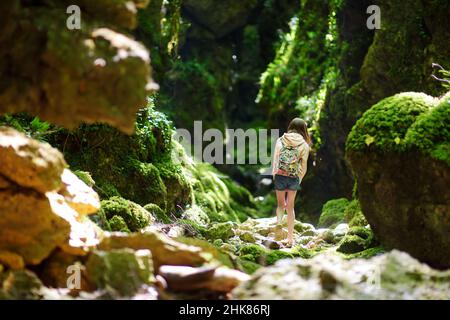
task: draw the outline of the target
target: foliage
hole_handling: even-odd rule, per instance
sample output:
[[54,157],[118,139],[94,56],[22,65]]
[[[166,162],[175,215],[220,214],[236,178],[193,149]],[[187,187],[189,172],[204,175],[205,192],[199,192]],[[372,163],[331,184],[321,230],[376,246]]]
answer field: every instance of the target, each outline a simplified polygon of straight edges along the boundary
[[46,141],[48,135],[58,130],[58,128],[50,125],[50,123],[41,120],[37,117],[32,117],[25,113],[17,113],[15,114],[5,114],[0,117],[0,125],[10,126],[21,132],[25,133],[29,137],[42,141]]

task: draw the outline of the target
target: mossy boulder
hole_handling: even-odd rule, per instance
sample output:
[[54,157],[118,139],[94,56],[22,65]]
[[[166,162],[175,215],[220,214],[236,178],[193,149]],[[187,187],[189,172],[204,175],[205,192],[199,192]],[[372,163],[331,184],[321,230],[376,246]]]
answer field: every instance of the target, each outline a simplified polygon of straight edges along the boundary
[[145,205],[143,208],[149,212],[158,222],[167,224],[172,222],[172,221],[161,208],[157,205],[153,203],[152,203]]
[[206,229],[206,233],[205,236],[209,239],[213,240],[216,239],[220,239],[224,241],[225,241],[234,236],[235,234],[234,228],[234,224],[231,222],[226,222],[222,223],[215,223]]
[[257,7],[259,0],[247,0],[236,2],[224,3],[226,2],[217,2],[209,0],[187,0],[183,2],[184,9],[201,25],[205,26],[207,30],[209,30],[213,32],[216,37],[221,37],[244,25],[253,8]]
[[368,225],[367,219],[365,217],[362,212],[360,204],[358,200],[356,199],[355,199],[350,202],[344,211],[344,217],[345,219],[348,223],[350,227],[359,226],[363,227],[367,225]]
[[[69,30],[66,26],[68,16],[66,10],[70,2],[53,0],[35,4],[14,0],[2,6],[1,11],[2,26],[7,26],[1,40],[0,58],[5,63],[0,66],[0,74],[8,74],[8,78],[0,93],[0,114],[24,111],[31,112],[51,122],[73,128],[82,122],[91,123],[98,121],[106,122],[128,133],[132,133],[135,112],[145,101],[146,96],[158,87],[151,79],[150,57],[145,47],[125,35],[136,26],[136,9],[145,6],[148,1],[102,1],[100,5],[91,1],[79,1],[75,2],[82,8],[81,28],[77,30]],[[20,21],[28,21],[25,25]]]
[[295,300],[392,300],[417,299],[421,300],[434,299],[448,300],[450,296],[450,272],[435,270],[413,258],[406,253],[394,250],[393,251],[366,259],[351,260],[345,259],[339,254],[331,253],[318,254],[313,259],[286,259],[279,261],[274,265],[258,269],[250,280],[243,283],[232,292],[233,296],[237,299],[249,299],[270,300],[274,299]]
[[337,249],[338,252],[347,253],[354,253],[362,251],[366,249],[367,247],[367,240],[357,235],[348,235],[344,237],[344,238]]
[[86,263],[86,272],[88,280],[97,288],[111,290],[120,296],[131,296],[137,292],[143,285],[151,285],[154,281],[152,256],[150,250],[139,250],[135,251],[131,249],[126,248],[124,249],[117,249],[106,251],[96,251],[92,253]]
[[98,220],[98,222],[105,230],[116,231],[130,231],[134,232],[144,228],[155,221],[155,218],[145,209],[139,205],[131,201],[118,197],[113,197],[108,200],[102,200],[100,211],[94,219]]
[[347,156],[353,169],[358,186],[358,196],[362,210],[378,240],[387,248],[397,248],[408,252],[415,257],[436,267],[445,268],[450,266],[450,239],[447,234],[450,227],[450,197],[448,191],[448,182],[450,178],[450,169],[448,161],[449,139],[448,125],[450,118],[448,95],[439,100],[421,93],[403,93],[382,100],[367,111],[355,125],[347,140]]
[[276,264],[274,263],[278,261],[279,260],[290,258],[293,258],[294,256],[293,254],[285,251],[279,250],[271,250],[267,255],[266,260],[266,264],[269,265]]
[[345,210],[349,204],[349,202],[345,197],[340,199],[334,199],[327,202],[323,207],[322,212],[320,216],[318,225],[321,227],[329,227],[340,223],[345,221]]
[[237,262],[238,269],[248,274],[252,274],[256,272],[257,270],[261,268],[261,265],[252,261],[244,259],[239,258]]
[[0,272],[0,300],[38,300],[42,299],[44,295],[42,289],[43,289],[43,285],[40,279],[36,275],[36,274],[29,270],[24,269],[22,270],[9,270],[5,272]]
[[263,247],[259,245],[255,244],[249,244],[241,247],[239,251],[239,256],[243,259],[253,262],[261,264],[265,264],[266,257],[269,251]]

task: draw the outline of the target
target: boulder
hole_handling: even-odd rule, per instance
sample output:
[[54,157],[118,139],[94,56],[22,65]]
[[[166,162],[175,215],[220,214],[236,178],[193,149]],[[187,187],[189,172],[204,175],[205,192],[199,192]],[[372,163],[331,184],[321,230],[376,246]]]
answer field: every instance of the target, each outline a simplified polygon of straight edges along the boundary
[[0,73],[8,75],[8,79],[0,91],[0,114],[25,111],[38,116],[43,119],[72,129],[82,122],[106,122],[128,133],[133,131],[136,110],[145,105],[147,95],[158,88],[151,78],[150,57],[144,46],[125,35],[111,29],[129,29],[135,26],[136,7],[144,7],[147,1],[120,1],[102,0],[101,2],[83,1],[78,2],[82,9],[82,27],[78,30],[71,30],[65,26],[69,16],[65,11],[72,2],[51,0],[37,5],[15,0],[10,3],[1,5],[1,26],[5,31],[0,40],[0,57],[3,62],[0,67]]
[[139,291],[143,285],[150,285],[154,283],[155,279],[153,273],[153,268],[151,252],[148,250],[135,250],[125,248],[123,249],[114,249],[107,251],[94,251],[89,257],[86,263],[86,273],[88,280],[98,288],[103,289],[107,288],[108,290],[113,289],[119,296],[131,296]]
[[128,248],[136,250],[146,249],[151,250],[155,269],[156,269],[161,265],[174,265],[197,266],[201,265],[210,259],[209,255],[205,255],[199,247],[184,244],[174,240],[156,231],[149,229],[144,231],[130,234],[118,232],[114,232],[112,233],[106,232],[101,242],[98,247],[101,250],[106,251],[114,249]]
[[40,290],[43,288],[43,284],[36,275],[32,272],[28,270],[10,270],[3,273],[0,272],[0,300],[35,300],[42,299],[44,293]]
[[28,264],[34,265],[39,263],[50,255],[55,248],[59,247],[66,251],[76,254],[85,254],[87,249],[98,244],[98,230],[93,224],[85,219],[86,215],[96,212],[99,207],[98,195],[65,167],[64,158],[60,152],[46,144],[31,139],[11,128],[0,127],[0,156],[2,160],[0,168],[0,226],[0,261],[13,268],[21,268]]
[[439,100],[421,93],[402,93],[381,101],[368,110],[352,129],[347,141],[347,156],[353,168],[358,187],[358,195],[362,210],[375,235],[384,247],[403,250],[420,260],[438,268],[450,268],[450,195],[448,191],[448,182],[450,178],[450,134],[448,126],[450,119],[450,94]]
[[238,28],[243,26],[246,22],[251,10],[256,7],[259,1],[257,0],[250,0],[226,2],[219,2],[208,0],[187,0],[183,2],[183,6],[185,9],[197,23],[214,33],[215,37],[221,37],[228,34]]
[[413,258],[406,253],[394,250],[388,253],[368,259],[356,259],[349,261],[343,259],[335,254],[327,253],[318,255],[311,259],[287,259],[279,261],[273,266],[260,268],[254,274],[250,280],[242,284],[231,292],[234,299],[248,299],[265,300],[280,299],[284,300],[327,299],[331,300],[340,299],[350,300],[359,299],[399,299],[403,300],[412,299],[437,299],[448,300],[450,296],[450,271],[443,272],[432,269]]
[[211,291],[226,293],[231,291],[240,284],[250,279],[248,275],[239,271],[222,267],[206,267],[196,268],[184,266],[160,266],[159,273],[167,282],[169,288],[174,290],[189,291],[203,289]]
[[211,225],[206,231],[206,237],[209,239],[221,239],[225,241],[226,240],[234,236],[235,234],[234,228],[234,224],[231,222],[226,222],[222,223],[216,223]]

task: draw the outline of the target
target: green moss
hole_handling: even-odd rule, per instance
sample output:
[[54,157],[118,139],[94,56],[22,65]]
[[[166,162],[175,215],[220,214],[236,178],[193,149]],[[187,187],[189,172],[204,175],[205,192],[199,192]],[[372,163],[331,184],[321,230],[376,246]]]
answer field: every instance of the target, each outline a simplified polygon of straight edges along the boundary
[[398,94],[394,96],[384,99],[376,104],[363,114],[362,118],[358,120],[352,129],[347,139],[346,148],[347,152],[362,152],[372,150],[377,150],[381,152],[392,151],[405,151],[405,146],[404,141],[407,131],[420,115],[431,109],[436,102],[434,98],[422,93],[407,92]]
[[78,170],[73,171],[73,173],[87,185],[92,188],[95,184],[95,182],[89,172]]
[[195,238],[187,237],[177,237],[176,240],[186,244],[196,246],[201,248],[204,253],[211,255],[211,257],[222,265],[232,268],[234,267],[229,255],[225,253],[220,250],[215,246],[207,241]]
[[309,259],[316,255],[318,252],[314,250],[305,248],[303,246],[299,245],[299,246],[294,247],[291,252],[294,257],[298,257],[306,259]]
[[339,252],[349,254],[359,252],[364,250],[367,249],[367,240],[360,237],[361,236],[355,235],[346,235],[341,242],[336,250]]
[[117,249],[108,251],[96,251],[91,254],[86,264],[86,272],[90,282],[100,289],[114,290],[124,296],[131,296],[136,293],[139,288],[144,284],[149,285],[154,282],[153,267],[150,251],[141,249],[139,254],[131,249]]
[[263,264],[266,259],[267,253],[268,255],[268,250],[267,250],[261,246],[256,244],[248,244],[250,245],[245,245],[240,248],[239,252],[239,256],[243,259],[257,263]]
[[449,125],[450,119],[450,92],[442,98],[437,106],[429,111],[419,116],[414,124],[409,129],[405,138],[405,143],[408,147],[419,150],[424,153],[438,160],[443,161],[449,165],[450,165],[450,129]]
[[262,266],[259,264],[254,262],[244,258],[244,257],[238,258],[237,265],[238,269],[250,275],[257,271]]
[[223,223],[215,223],[210,226],[206,231],[206,236],[207,238],[212,240],[217,239],[221,239],[225,241],[234,236],[234,224],[231,222],[225,222]]
[[323,207],[321,215],[319,219],[318,225],[321,227],[329,227],[345,221],[344,214],[346,209],[350,202],[345,198],[341,198],[339,199],[334,199],[327,202]]
[[107,225],[108,225],[110,230],[112,231],[129,232],[127,233],[131,232],[122,216],[114,215],[112,218],[107,221]]
[[118,197],[113,197],[108,200],[101,201],[101,207],[99,212],[96,216],[101,227],[107,230],[114,231],[123,231],[127,227],[131,232],[137,231],[149,225],[154,219],[149,212],[139,205],[128,200]]
[[171,223],[172,221],[166,214],[158,205],[151,203],[144,206],[145,211],[146,210],[153,216],[156,218],[156,221],[167,224]]
[[381,254],[385,252],[384,248],[380,247],[372,247],[374,248],[369,248],[359,252],[350,254],[342,254],[342,256],[346,259],[355,259],[357,258],[368,259],[374,256]]
[[122,191],[125,197],[131,199],[141,199],[140,204],[145,199],[149,202],[154,203],[164,209],[167,207],[167,194],[168,192],[156,166],[151,163],[146,163],[135,160],[129,162],[129,166],[134,185],[127,189]]
[[185,211],[184,211],[182,215],[183,219],[187,219],[199,225],[203,226],[207,226],[210,222],[210,218],[207,213],[204,212],[199,206],[195,205],[190,208]]
[[200,237],[204,237],[206,236],[208,231],[205,227],[198,224],[194,221],[189,220],[185,219],[178,219],[176,223],[180,225],[182,225],[186,228],[188,228],[190,232],[193,236]]
[[279,260],[289,258],[293,258],[294,256],[294,255],[288,252],[280,250],[273,250],[267,255],[266,262],[267,265],[271,265],[278,261]]
[[355,200],[350,201],[347,207],[345,208],[344,213],[344,217],[345,219],[348,223],[350,227],[356,226],[360,226],[363,227],[367,225],[368,225],[368,223],[365,217],[362,212],[359,201],[357,199],[353,199]]
[[357,226],[349,229],[350,230],[346,233],[349,235],[356,235],[365,240],[370,240],[373,236],[373,235],[372,231],[368,228],[363,227],[359,226]]

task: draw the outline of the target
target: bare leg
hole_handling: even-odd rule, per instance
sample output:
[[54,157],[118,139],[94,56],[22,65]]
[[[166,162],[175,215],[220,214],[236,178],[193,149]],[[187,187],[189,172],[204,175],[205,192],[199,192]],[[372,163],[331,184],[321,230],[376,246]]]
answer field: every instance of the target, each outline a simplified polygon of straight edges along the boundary
[[296,194],[297,191],[294,191],[290,190],[288,191],[287,192],[287,201],[286,209],[287,211],[288,233],[287,242],[290,247],[293,243],[293,236],[295,217],[294,206]]
[[277,223],[280,224],[281,224],[285,209],[286,209],[286,191],[282,191],[276,190],[277,204],[276,214],[277,216]]

